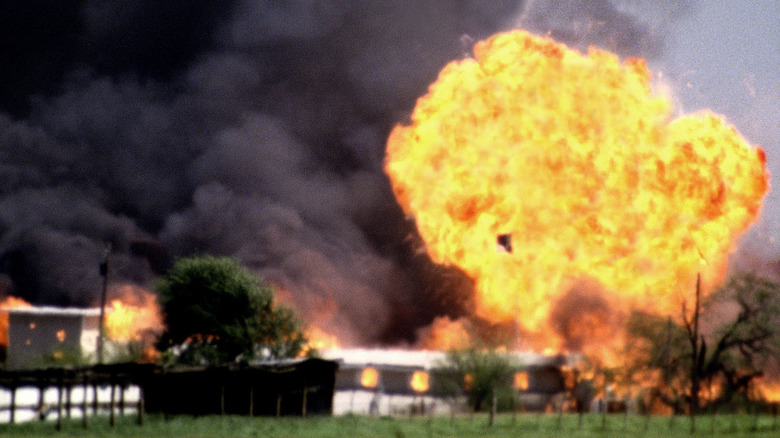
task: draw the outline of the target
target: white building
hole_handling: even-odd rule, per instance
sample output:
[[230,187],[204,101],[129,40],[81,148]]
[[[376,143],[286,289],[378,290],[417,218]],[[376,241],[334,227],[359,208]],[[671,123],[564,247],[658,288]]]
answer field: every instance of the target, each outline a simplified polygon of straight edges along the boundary
[[[453,377],[438,370],[447,363],[447,353],[443,351],[420,351],[396,349],[334,349],[320,352],[324,358],[340,362],[336,380],[333,413],[339,415],[350,413],[389,415],[407,415],[414,412],[441,415],[465,408],[465,396],[453,398],[440,393],[444,382]],[[527,352],[510,353],[511,358],[524,372],[525,383],[523,391],[518,397],[527,410],[543,410],[555,397],[564,391],[564,377],[560,368],[570,365],[571,356],[550,356]]]
[[1,311],[8,313],[8,343],[6,359],[6,369],[32,368],[45,366],[47,359],[78,358],[94,357],[97,350],[100,312],[99,308],[80,309],[39,306],[5,309]]

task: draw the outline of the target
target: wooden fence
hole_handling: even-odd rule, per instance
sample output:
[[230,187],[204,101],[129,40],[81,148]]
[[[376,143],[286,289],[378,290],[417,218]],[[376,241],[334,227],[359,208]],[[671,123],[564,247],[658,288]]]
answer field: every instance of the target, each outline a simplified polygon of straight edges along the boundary
[[[0,407],[0,411],[8,411],[10,415],[10,422],[15,424],[17,412],[23,410],[31,411],[44,421],[52,410],[56,413],[56,429],[62,429],[63,418],[70,418],[74,408],[81,412],[82,423],[86,428],[90,412],[94,415],[108,410],[109,422],[114,427],[117,414],[125,414],[129,408],[134,408],[138,423],[143,424],[145,411],[143,389],[146,383],[156,370],[156,366],[139,364],[121,364],[117,365],[99,365],[81,368],[53,368],[37,370],[0,371],[0,387],[10,391],[10,403]],[[32,404],[17,403],[17,392],[23,388],[35,388],[38,394],[37,401]],[[132,404],[127,403],[126,389],[132,386],[137,387],[140,392]],[[50,388],[56,392],[56,401],[53,406],[46,402],[44,395]],[[110,392],[108,399],[101,399],[98,395],[99,388],[108,388]],[[75,402],[73,396],[80,388],[81,396]]]
[[[116,415],[136,414],[138,424],[143,425],[145,412],[160,412],[167,418],[169,414],[209,415],[213,414],[264,415],[286,415],[331,414],[336,372],[339,366],[336,362],[317,359],[306,359],[259,364],[212,367],[164,367],[148,364],[123,364],[101,365],[79,368],[53,368],[38,370],[0,371],[0,387],[10,392],[9,404],[0,406],[0,412],[10,411],[10,423],[16,422],[17,411],[29,410],[44,420],[54,411],[56,415],[56,428],[61,430],[64,419],[69,418],[74,410],[81,413],[82,424],[86,429],[89,417],[107,411],[110,425],[116,425]],[[25,388],[37,389],[37,401],[33,403],[17,402],[17,391]],[[44,393],[56,391],[56,403],[46,403]],[[138,394],[129,401],[125,392],[132,387]],[[109,397],[99,397],[100,389],[110,391]]]

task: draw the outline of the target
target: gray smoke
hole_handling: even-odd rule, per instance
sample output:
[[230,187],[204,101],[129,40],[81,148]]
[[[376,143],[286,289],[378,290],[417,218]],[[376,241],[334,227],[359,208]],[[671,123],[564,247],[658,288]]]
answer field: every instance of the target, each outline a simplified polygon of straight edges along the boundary
[[[281,298],[294,304],[308,321],[340,335],[345,343],[413,342],[416,330],[442,315],[457,317],[470,313],[471,282],[456,269],[436,266],[422,253],[414,226],[399,210],[382,167],[386,137],[393,125],[406,120],[415,102],[448,61],[465,55],[473,42],[512,25],[526,2],[505,0],[356,2],[344,0],[283,2],[243,1],[62,0],[53,8],[26,1],[11,1],[0,7],[0,27],[8,30],[0,43],[11,55],[0,79],[0,283],[5,291],[41,304],[94,305],[102,285],[98,267],[110,242],[112,281],[146,285],[176,257],[200,252],[233,256],[275,285]],[[657,38],[607,1],[576,2],[590,20],[610,19],[599,39],[618,38],[631,56],[656,49]],[[522,21],[538,32],[560,34],[561,24],[574,20],[574,5],[558,11],[534,2]]]
[[542,35],[547,35],[556,40],[585,53],[591,45],[626,57],[636,57],[651,58],[660,54],[664,47],[666,31],[671,24],[695,8],[696,0],[662,0],[650,2],[639,0],[608,1],[580,0],[561,1],[549,0],[529,0],[518,21],[519,26]]

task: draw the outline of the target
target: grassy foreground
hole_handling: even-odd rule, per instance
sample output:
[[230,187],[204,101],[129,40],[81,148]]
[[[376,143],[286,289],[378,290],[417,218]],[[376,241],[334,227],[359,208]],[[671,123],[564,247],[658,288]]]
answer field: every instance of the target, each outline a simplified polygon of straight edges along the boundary
[[[485,415],[464,416],[453,419],[447,417],[427,418],[423,417],[407,418],[373,418],[358,416],[295,418],[278,418],[228,416],[192,417],[185,416],[171,417],[167,422],[160,416],[147,416],[144,426],[138,426],[132,417],[120,418],[116,426],[111,428],[106,417],[90,418],[88,428],[83,430],[81,421],[77,419],[67,421],[61,431],[56,431],[53,422],[34,422],[14,425],[0,424],[0,436],[17,437],[36,437],[45,436],[68,437],[227,437],[231,438],[256,437],[464,437],[664,437],[690,436],[690,421],[684,417],[649,417],[618,415],[603,416],[596,414],[585,415],[582,420],[574,414],[565,416],[528,414],[514,416],[505,414],[497,417],[495,425],[491,428]],[[696,437],[780,437],[780,425],[777,418],[769,416],[731,415],[698,417]]]

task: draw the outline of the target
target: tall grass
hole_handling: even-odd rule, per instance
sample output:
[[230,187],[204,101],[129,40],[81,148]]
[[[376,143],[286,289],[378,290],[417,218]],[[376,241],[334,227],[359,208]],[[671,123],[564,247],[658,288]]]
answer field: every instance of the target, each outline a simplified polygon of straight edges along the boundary
[[314,417],[304,419],[295,417],[281,418],[225,416],[192,417],[186,416],[171,417],[168,422],[161,416],[147,416],[144,426],[138,426],[132,417],[121,418],[114,428],[109,426],[107,417],[91,417],[87,429],[83,429],[80,419],[65,422],[63,429],[55,434],[54,422],[34,422],[16,425],[0,425],[0,436],[17,437],[36,437],[52,435],[58,437],[224,437],[228,438],[255,437],[392,437],[532,437],[597,437],[668,438],[682,436],[719,437],[746,437],[767,438],[780,436],[780,425],[777,418],[771,416],[731,415],[701,416],[697,421],[697,432],[691,436],[689,419],[685,417],[649,417],[616,414],[605,417],[597,414],[588,414],[581,417],[571,414],[559,415],[528,414],[517,415],[505,414],[498,417],[493,427],[488,427],[488,418],[484,415],[469,415],[457,417],[372,418],[360,416]]

